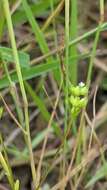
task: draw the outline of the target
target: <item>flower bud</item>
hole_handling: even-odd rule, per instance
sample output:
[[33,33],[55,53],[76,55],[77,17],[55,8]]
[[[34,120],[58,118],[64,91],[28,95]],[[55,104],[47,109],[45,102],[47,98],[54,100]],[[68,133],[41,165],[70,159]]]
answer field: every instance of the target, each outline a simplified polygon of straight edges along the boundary
[[79,86],[73,87],[75,86],[71,86],[70,90],[73,96],[79,96],[80,94],[80,93],[79,90],[80,92]]
[[71,96],[70,98],[70,102],[72,105],[72,107],[78,107],[78,106],[80,99],[81,98],[77,97]]
[[88,93],[88,89],[85,85],[84,87],[80,87],[80,91],[79,89],[80,92],[81,97],[82,96],[86,96]]

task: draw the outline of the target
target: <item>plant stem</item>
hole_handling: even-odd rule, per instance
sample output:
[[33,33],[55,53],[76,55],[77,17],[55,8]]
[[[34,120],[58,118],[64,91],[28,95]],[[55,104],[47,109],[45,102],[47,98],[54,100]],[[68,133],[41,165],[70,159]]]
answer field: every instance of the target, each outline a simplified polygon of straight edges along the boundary
[[96,53],[96,51],[99,39],[101,30],[103,24],[104,18],[104,0],[100,0],[100,21],[98,27],[98,31],[97,29],[96,34],[94,42],[91,56],[88,70],[87,80],[87,84],[88,88],[89,88],[91,80],[93,66],[94,60]]
[[0,135],[0,144],[2,148],[3,154],[0,149],[0,163],[2,166],[2,167],[7,175],[7,178],[11,187],[12,190],[14,190],[14,179],[12,170],[10,165],[9,162],[7,154],[5,148],[2,137],[1,132]]
[[[76,39],[77,35],[77,25],[78,27],[77,16],[78,12],[77,11],[77,0],[71,0],[71,14],[70,19],[71,17],[70,22],[71,20],[70,27],[70,40],[72,40]],[[77,59],[74,59],[71,64],[70,67],[69,72],[69,76],[71,80],[71,83],[75,85],[77,84]],[[77,54],[77,49],[76,44],[70,47],[70,55],[76,56]]]
[[68,112],[68,102],[67,104],[68,96],[68,91],[69,77],[68,72],[69,74],[69,66],[68,68],[69,64],[69,0],[65,0],[65,72],[66,76],[65,81],[65,133],[67,129]]
[[25,123],[27,134],[27,143],[29,151],[31,164],[31,168],[32,174],[34,185],[35,187],[36,181],[36,173],[34,161],[32,148],[30,134],[29,118],[28,109],[28,103],[26,94],[24,86],[23,79],[20,66],[18,54],[16,44],[14,33],[11,17],[10,9],[9,8],[9,4],[8,0],[2,0],[4,9],[4,11],[7,23],[10,39],[11,40],[11,44],[13,51],[14,58],[16,70],[18,78],[21,91],[23,99],[24,107],[25,119]]
[[[66,144],[67,146],[66,139],[66,134],[68,131],[68,107],[69,109],[68,104],[68,93],[69,77],[69,66],[68,68],[69,64],[69,0],[65,0],[65,83],[64,81],[65,89],[64,87],[65,93],[65,120],[64,133],[63,148],[63,156],[64,154],[62,165],[62,175],[65,176],[66,166],[66,156],[65,158],[66,154]],[[62,188],[62,190],[66,189],[65,188],[65,186],[60,187]]]

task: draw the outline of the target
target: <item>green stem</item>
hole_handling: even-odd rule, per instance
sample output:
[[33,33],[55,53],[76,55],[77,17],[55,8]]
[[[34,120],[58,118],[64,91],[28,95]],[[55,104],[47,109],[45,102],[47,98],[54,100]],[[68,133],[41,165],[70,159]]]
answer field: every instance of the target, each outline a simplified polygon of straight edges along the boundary
[[96,32],[96,34],[94,42],[91,56],[88,70],[87,80],[87,84],[88,88],[89,88],[91,80],[92,74],[93,65],[95,56],[96,55],[96,51],[99,39],[101,30],[102,28],[103,23],[104,19],[104,0],[100,0],[100,20],[99,24],[98,29]]
[[[66,154],[66,150],[67,146],[66,147],[67,143],[66,138],[67,136],[66,135],[68,131],[68,101],[67,103],[68,99],[68,93],[69,77],[69,66],[68,68],[69,64],[69,0],[65,0],[65,82],[64,82],[65,87],[64,91],[65,89],[65,122],[64,133],[63,148],[63,155],[64,155],[62,164],[63,170],[62,168],[63,176],[65,176],[65,168],[66,156],[65,158]],[[65,189],[65,187],[62,188]]]
[[68,76],[69,70],[69,0],[65,0],[65,71],[66,75],[65,82],[65,133],[67,129],[68,112],[68,102],[67,104],[68,96],[68,92],[69,78],[69,74]]
[[14,190],[14,179],[12,170],[10,165],[9,162],[5,147],[3,141],[1,133],[0,134],[0,144],[2,148],[3,154],[0,149],[0,162],[4,170],[7,175],[7,178],[11,187],[12,190]]
[[[70,18],[71,16],[70,22],[71,20],[70,27],[70,40],[72,40],[76,39],[77,35],[77,28],[78,24],[77,19],[78,12],[77,11],[77,0],[71,0],[71,14]],[[70,67],[69,72],[69,76],[71,80],[71,83],[75,85],[77,84],[77,59],[74,59],[71,64]],[[70,55],[76,56],[77,54],[77,49],[76,44],[70,47]]]
[[87,83],[86,81],[88,88],[90,85],[92,74],[92,72],[94,60],[96,54],[96,50],[98,43],[99,38],[101,29],[101,24],[99,24],[99,27],[96,33],[95,39],[94,42],[91,56],[89,64],[88,72],[87,79]]
[[10,9],[9,8],[9,4],[8,0],[2,0],[5,14],[6,19],[9,33],[10,38],[11,42],[11,44],[13,51],[14,58],[16,70],[18,78],[21,91],[23,99],[24,107],[25,119],[25,123],[27,134],[27,143],[29,151],[30,156],[32,176],[33,177],[34,187],[36,184],[36,173],[34,160],[33,155],[31,140],[30,135],[29,117],[28,110],[28,103],[26,94],[24,86],[23,79],[20,66],[18,54],[16,44],[14,33],[11,17]]

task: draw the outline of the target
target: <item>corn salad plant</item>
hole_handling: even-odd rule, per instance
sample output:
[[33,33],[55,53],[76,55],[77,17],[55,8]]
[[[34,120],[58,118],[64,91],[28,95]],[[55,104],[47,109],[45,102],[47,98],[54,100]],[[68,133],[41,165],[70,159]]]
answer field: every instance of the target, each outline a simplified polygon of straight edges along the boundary
[[[8,124],[3,124],[3,119],[9,116],[11,125],[15,125],[19,128],[16,129],[17,134],[13,132],[8,139],[2,140],[2,134],[0,137],[0,161],[1,173],[0,178],[1,182],[5,175],[11,190],[17,190],[21,189],[21,180],[15,179],[12,167],[19,165],[23,168],[23,164],[29,164],[31,172],[30,183],[32,190],[40,190],[49,189],[53,190],[62,189],[60,190],[70,189],[77,190],[82,186],[83,189],[94,188],[95,183],[99,180],[106,178],[107,168],[106,157],[104,153],[107,148],[102,146],[97,134],[96,129],[101,124],[96,124],[96,103],[97,89],[93,94],[93,108],[90,103],[91,85],[93,81],[94,61],[98,67],[99,62],[95,60],[96,55],[101,55],[97,49],[99,42],[101,32],[107,31],[107,22],[104,22],[104,9],[105,4],[104,0],[98,0],[99,19],[95,28],[88,31],[81,30],[84,32],[80,35],[81,24],[79,20],[79,4],[82,0],[36,0],[0,0],[0,16],[1,20],[0,25],[0,100],[0,128],[4,127]],[[92,179],[91,173],[91,164],[99,157],[100,168]],[[24,141],[24,147],[18,148],[13,142],[20,133]],[[85,69],[86,77],[80,83],[82,75],[78,68],[84,60],[87,64]],[[88,47],[89,42],[92,48],[84,48],[85,50],[80,53],[77,49],[81,50],[84,44]],[[91,108],[92,116],[92,122],[88,114],[87,107]],[[55,180],[49,181],[48,176],[55,176]],[[99,65],[104,72],[106,66]],[[39,122],[35,121],[35,117],[39,118]],[[99,150],[93,145],[97,144]],[[42,119],[44,125],[41,127]],[[10,126],[7,127],[9,131]],[[90,4],[93,2],[90,0]]]

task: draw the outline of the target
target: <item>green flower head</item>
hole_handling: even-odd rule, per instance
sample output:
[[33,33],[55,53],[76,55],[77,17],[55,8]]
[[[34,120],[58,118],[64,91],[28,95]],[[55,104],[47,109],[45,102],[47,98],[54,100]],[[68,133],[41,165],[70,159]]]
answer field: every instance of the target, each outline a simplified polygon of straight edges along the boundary
[[77,86],[71,85],[69,89],[69,93],[70,97],[69,95],[69,100],[71,107],[71,113],[72,117],[77,117],[81,110],[86,107],[88,101],[87,97],[88,93],[88,89],[86,85],[82,82],[80,82]]

